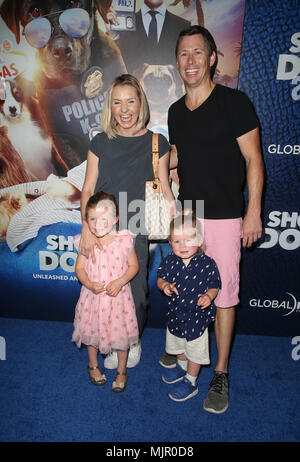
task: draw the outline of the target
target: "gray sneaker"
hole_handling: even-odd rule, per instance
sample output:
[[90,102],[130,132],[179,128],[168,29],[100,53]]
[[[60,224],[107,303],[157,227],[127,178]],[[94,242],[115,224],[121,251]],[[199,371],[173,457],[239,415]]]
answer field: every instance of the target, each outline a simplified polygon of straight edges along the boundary
[[203,408],[207,411],[212,413],[219,414],[223,413],[227,410],[229,403],[228,404],[229,384],[228,374],[220,371],[215,371],[214,376],[210,384],[210,387],[206,398],[204,402]]
[[164,367],[167,368],[175,368],[177,363],[177,356],[175,355],[171,355],[165,352],[159,360],[159,364]]

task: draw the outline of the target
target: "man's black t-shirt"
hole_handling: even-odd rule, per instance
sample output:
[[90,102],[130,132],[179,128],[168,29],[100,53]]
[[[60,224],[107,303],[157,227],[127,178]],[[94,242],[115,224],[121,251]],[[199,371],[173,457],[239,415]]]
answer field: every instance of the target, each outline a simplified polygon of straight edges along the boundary
[[169,108],[168,118],[169,138],[170,144],[176,145],[178,156],[178,172],[180,184],[178,199],[182,202],[188,200],[192,200],[193,207],[196,211],[196,200],[204,200],[204,217],[210,219],[225,219],[242,217],[243,197],[242,192],[245,180],[245,162],[238,145],[236,138],[256,128],[259,124],[255,111],[248,97],[242,92],[217,84],[209,96],[199,107],[192,111],[185,106],[185,95]]

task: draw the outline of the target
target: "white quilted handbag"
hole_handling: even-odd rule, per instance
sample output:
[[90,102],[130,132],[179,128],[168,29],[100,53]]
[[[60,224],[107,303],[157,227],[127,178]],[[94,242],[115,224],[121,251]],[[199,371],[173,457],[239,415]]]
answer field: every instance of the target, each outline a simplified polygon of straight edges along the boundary
[[152,157],[153,173],[154,179],[151,181],[147,181],[145,187],[145,226],[148,233],[149,240],[167,240],[169,236],[170,221],[168,208],[163,196],[162,187],[158,175],[159,154],[158,147],[158,135],[157,133],[152,136]]

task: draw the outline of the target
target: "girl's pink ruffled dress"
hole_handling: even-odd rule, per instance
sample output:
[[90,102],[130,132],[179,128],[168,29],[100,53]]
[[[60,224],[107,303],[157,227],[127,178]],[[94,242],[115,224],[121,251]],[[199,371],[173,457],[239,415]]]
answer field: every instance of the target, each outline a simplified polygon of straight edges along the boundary
[[[135,308],[130,283],[127,283],[120,291],[116,297],[111,297],[104,292],[96,295],[84,286],[82,287],[75,311],[74,328],[72,339],[79,348],[82,344],[94,346],[99,349],[102,354],[107,354],[113,349],[127,350],[131,344],[137,343],[139,336]],[[103,245],[103,249],[95,248],[96,263],[93,263],[91,258],[88,257],[85,269],[90,280],[102,282],[106,285],[111,281],[121,277],[127,270],[127,259],[134,247],[131,233],[127,230],[123,230],[119,232],[111,243],[107,245]],[[79,247],[80,235],[76,235],[74,239],[75,248]]]

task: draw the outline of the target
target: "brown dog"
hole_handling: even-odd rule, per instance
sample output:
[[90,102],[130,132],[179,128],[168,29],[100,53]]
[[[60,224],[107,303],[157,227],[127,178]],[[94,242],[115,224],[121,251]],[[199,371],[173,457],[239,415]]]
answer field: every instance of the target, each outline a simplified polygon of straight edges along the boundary
[[14,185],[27,182],[33,181],[34,179],[26,169],[23,160],[13,146],[10,140],[7,135],[8,129],[5,125],[0,128],[0,188],[5,188]]
[[[50,38],[38,49],[36,54],[38,70],[34,78],[34,83],[37,89],[38,101],[43,115],[43,119],[56,152],[56,158],[62,174],[67,170],[85,160],[89,144],[89,131],[99,125],[99,117],[102,107],[106,89],[113,78],[127,71],[118,47],[104,32],[98,29],[95,17],[97,10],[106,22],[106,13],[111,5],[111,0],[82,0],[78,2],[66,0],[4,0],[0,9],[0,14],[8,27],[15,35],[18,44],[21,31],[26,34],[26,26],[34,20],[39,18],[49,22]],[[79,38],[68,35],[62,27],[61,20],[62,12],[78,7],[88,12],[89,24],[86,34]]]
[[[34,182],[23,184],[18,188],[6,188],[6,184],[3,183],[4,188],[0,192],[0,241],[5,241],[9,224],[13,216],[31,202],[45,194],[55,200],[61,201],[62,200],[67,202],[70,209],[74,203],[74,208],[78,208],[81,191],[70,182],[51,174],[45,182]],[[14,180],[21,183],[28,179],[27,177],[15,176]],[[28,193],[25,190],[34,192],[34,194]],[[15,175],[16,171],[14,168],[13,172]],[[4,128],[1,126],[0,131]],[[10,177],[9,182],[13,179]],[[1,156],[0,158],[0,166],[1,164]]]
[[0,242],[5,241],[8,227],[10,221],[13,215],[21,210],[24,206],[28,204],[30,200],[26,196],[23,192],[13,191],[15,192],[8,192],[1,196],[0,197],[0,212],[1,216],[0,227]]

